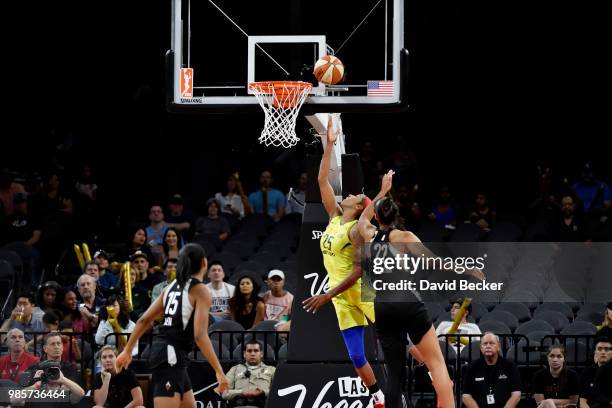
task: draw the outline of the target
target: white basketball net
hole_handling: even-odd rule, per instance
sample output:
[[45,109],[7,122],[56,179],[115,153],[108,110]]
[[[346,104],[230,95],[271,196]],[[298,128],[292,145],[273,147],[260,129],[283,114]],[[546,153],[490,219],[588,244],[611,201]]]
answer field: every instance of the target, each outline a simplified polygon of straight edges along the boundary
[[268,82],[256,82],[248,84],[249,90],[254,93],[265,114],[264,127],[259,138],[259,142],[268,146],[272,146],[288,148],[295,146],[299,140],[295,131],[296,120],[300,109],[312,87],[310,83],[298,81],[286,82],[288,81],[272,81]]

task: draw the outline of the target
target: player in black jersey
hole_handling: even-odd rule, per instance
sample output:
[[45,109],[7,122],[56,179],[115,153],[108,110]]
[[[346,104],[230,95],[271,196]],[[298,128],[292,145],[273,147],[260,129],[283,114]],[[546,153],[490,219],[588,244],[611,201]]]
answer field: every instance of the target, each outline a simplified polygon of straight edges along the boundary
[[208,333],[208,315],[211,304],[211,296],[203,281],[207,268],[206,254],[200,245],[188,244],[181,249],[179,255],[176,280],[168,285],[157,299],[139,319],[122,353],[117,357],[116,364],[119,371],[130,365],[132,358],[132,351],[141,336],[147,331],[158,317],[163,316],[162,323],[156,328],[149,359],[149,363],[153,372],[153,391],[155,408],[178,407],[197,407],[187,369],[188,359],[187,354],[193,350],[195,341],[203,355],[215,371],[219,386],[214,390],[219,394],[228,389],[228,381],[213,349]]
[[[382,346],[389,377],[385,394],[387,407],[392,408],[402,407],[401,387],[405,380],[407,334],[409,336],[432,375],[433,384],[442,407],[450,408],[455,406],[452,385],[434,328],[425,307],[418,294],[410,291],[404,291],[399,299],[397,294],[378,293],[375,298],[376,332]],[[358,226],[359,232],[372,249],[376,245],[385,246],[389,256],[394,249],[400,251],[411,245],[418,246],[410,251],[430,253],[414,233],[397,229],[398,208],[391,198],[385,198],[392,186],[393,171],[389,171],[383,178],[380,192],[368,207],[361,214]],[[362,268],[354,268],[351,274],[325,295],[320,295],[307,304],[307,311],[314,311],[329,301],[329,297],[341,293],[348,288],[362,276]],[[482,279],[482,272],[474,270],[465,273]],[[370,221],[375,214],[380,227],[378,230]],[[398,273],[393,277],[402,278]]]

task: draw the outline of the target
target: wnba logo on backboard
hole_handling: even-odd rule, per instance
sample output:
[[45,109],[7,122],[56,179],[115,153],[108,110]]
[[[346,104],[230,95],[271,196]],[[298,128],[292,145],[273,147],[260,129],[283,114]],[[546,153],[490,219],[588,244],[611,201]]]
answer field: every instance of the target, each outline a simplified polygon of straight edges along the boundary
[[193,98],[193,68],[181,68],[181,91],[180,98]]

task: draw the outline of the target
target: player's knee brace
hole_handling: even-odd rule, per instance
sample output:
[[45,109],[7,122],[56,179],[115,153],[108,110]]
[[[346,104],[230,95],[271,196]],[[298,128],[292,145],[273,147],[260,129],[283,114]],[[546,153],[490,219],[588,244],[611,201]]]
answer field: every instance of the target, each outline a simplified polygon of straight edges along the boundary
[[364,366],[367,362],[365,355],[364,346],[364,340],[363,342],[365,328],[362,326],[357,326],[342,331],[342,333],[349,356],[354,365],[355,368],[360,368]]

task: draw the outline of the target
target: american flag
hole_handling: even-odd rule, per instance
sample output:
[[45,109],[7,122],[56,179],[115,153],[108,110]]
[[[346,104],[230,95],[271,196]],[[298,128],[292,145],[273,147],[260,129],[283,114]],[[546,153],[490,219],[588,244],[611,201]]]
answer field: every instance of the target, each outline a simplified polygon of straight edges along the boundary
[[393,81],[387,80],[382,80],[380,81],[374,80],[370,81],[367,81],[367,96],[393,96],[394,92],[394,88]]

